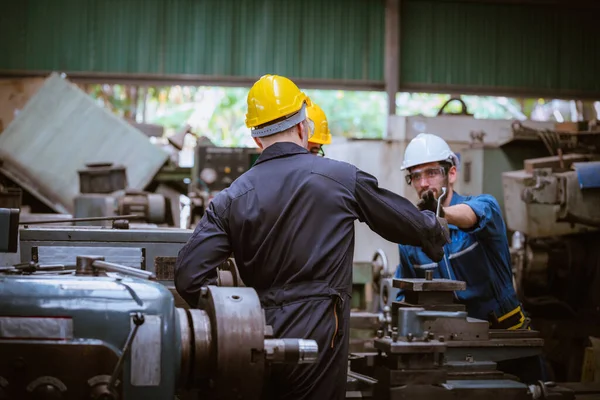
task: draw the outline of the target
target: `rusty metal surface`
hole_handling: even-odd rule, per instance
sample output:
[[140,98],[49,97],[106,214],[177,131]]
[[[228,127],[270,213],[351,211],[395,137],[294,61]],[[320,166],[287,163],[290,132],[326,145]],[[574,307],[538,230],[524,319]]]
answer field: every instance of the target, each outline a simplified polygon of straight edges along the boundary
[[258,296],[252,288],[226,287],[214,287],[210,286],[201,292],[200,306],[205,309],[212,323],[211,331],[215,339],[213,352],[208,359],[204,358],[196,362],[208,362],[218,358],[217,368],[212,368],[208,375],[213,381],[220,395],[238,397],[241,393],[247,399],[260,398],[262,388],[264,367],[264,357],[259,357],[264,351],[264,317]]
[[214,348],[218,340],[218,337],[212,338],[212,332],[211,321],[208,314],[205,310],[190,309],[188,312],[190,317],[190,321],[192,326],[193,338],[192,354],[194,358],[190,364],[192,368],[192,382],[199,386],[205,383],[205,379],[207,379],[217,359],[217,355]]
[[[562,205],[552,204],[526,203],[522,198],[523,192],[528,188],[535,187],[537,182],[534,175],[523,170],[503,172],[502,177],[504,192],[504,201],[506,213],[506,222],[508,230],[520,231],[529,238],[541,238],[593,231],[598,228],[584,225],[578,221],[569,222],[561,221],[561,217],[565,218],[583,214],[595,204],[594,198],[598,194],[583,194],[579,188],[574,172],[572,173],[574,179],[569,179],[570,183],[567,188],[567,181],[561,187],[562,195],[564,201]],[[597,219],[597,212],[594,208],[590,214]],[[571,174],[556,174],[564,177]],[[576,209],[579,205],[581,210]]]
[[126,122],[95,103],[93,99],[74,85],[56,74],[52,74],[37,93],[33,96],[11,124],[0,134],[0,157],[3,161],[2,169],[7,171],[28,189],[42,198],[55,211],[73,213],[73,199],[79,193],[78,170],[83,169],[87,162],[111,162],[124,165],[127,169],[127,179],[130,188],[142,190],[151,180],[168,158],[168,154],[150,143],[145,135]]
[[154,258],[154,264],[155,272],[157,279],[163,281],[170,281],[174,280],[174,271],[177,258],[176,256],[158,256]]
[[176,319],[179,326],[181,342],[181,357],[180,372],[178,378],[178,387],[186,387],[190,379],[191,364],[193,359],[192,352],[192,336],[193,334],[189,323],[187,311],[181,308],[176,308]]
[[217,286],[226,287],[246,287],[240,275],[236,264],[234,258],[229,258],[218,267],[217,272]]
[[458,281],[445,279],[436,279],[432,280],[420,279],[394,279],[393,283],[395,288],[413,291],[461,291],[466,289],[466,283],[462,281]]

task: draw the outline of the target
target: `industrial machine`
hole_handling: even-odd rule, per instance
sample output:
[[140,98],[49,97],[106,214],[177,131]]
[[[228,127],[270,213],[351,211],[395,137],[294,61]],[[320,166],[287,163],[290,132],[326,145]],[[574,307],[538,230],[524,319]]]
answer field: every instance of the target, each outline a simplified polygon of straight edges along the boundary
[[405,399],[473,399],[478,398],[510,400],[515,399],[559,399],[592,398],[600,395],[600,386],[573,384],[556,384],[552,382],[522,382],[496,368],[502,361],[540,354],[543,341],[537,331],[525,330],[510,331],[502,330],[489,330],[488,322],[469,318],[461,305],[452,303],[453,290],[464,290],[465,282],[434,279],[429,276],[425,279],[409,279],[393,280],[393,287],[406,290],[406,303],[393,302],[391,323],[384,325],[373,341],[376,352],[352,354],[350,358],[350,370],[348,374],[347,399],[356,398],[384,400]]
[[525,160],[523,169],[504,173],[502,177],[503,182],[507,229],[514,232],[511,249],[517,291],[526,309],[531,315],[534,326],[542,332],[546,341],[546,353],[556,375],[563,380],[580,380],[584,349],[588,344],[589,337],[600,337],[600,297],[597,292],[600,285],[600,230],[600,145],[597,133],[581,132],[570,135],[575,143],[587,139],[587,147],[578,146],[577,152],[565,153],[553,150],[554,156]]
[[[154,272],[106,261],[103,256],[76,256],[73,263],[28,263],[0,268],[0,398],[13,399],[173,399],[176,394],[179,398],[260,399],[262,383],[272,363],[310,363],[317,359],[318,349],[315,341],[301,339],[272,339],[270,327],[265,326],[264,315],[256,292],[250,288],[207,287],[202,289],[200,302],[197,309],[176,308],[174,297],[165,286],[157,282]],[[17,232],[16,225],[2,215],[9,214],[1,210],[2,233],[14,243]],[[2,250],[14,252],[14,246],[3,246]]]
[[[137,215],[137,221],[155,224],[166,224],[172,227],[175,223],[171,210],[170,199],[160,194],[128,189],[126,171],[124,166],[107,163],[87,163],[85,169],[79,170],[80,192],[74,199],[74,218],[105,217],[124,215]],[[78,225],[108,225],[111,221],[84,221],[74,223]]]
[[106,261],[153,273],[157,281],[167,287],[174,295],[176,307],[188,307],[176,292],[173,281],[175,262],[179,251],[190,237],[192,231],[184,229],[165,227],[129,226],[125,221],[115,220],[112,227],[90,226],[71,226],[23,225],[20,231],[18,262],[24,265],[34,264],[43,265],[73,265],[77,255],[92,254],[104,257]]
[[216,193],[227,188],[236,179],[252,167],[260,155],[260,149],[244,147],[221,147],[215,146],[206,137],[200,138],[195,150],[194,163],[192,170],[192,179],[188,196],[191,201],[191,207],[188,227],[194,227],[204,213],[205,208]]

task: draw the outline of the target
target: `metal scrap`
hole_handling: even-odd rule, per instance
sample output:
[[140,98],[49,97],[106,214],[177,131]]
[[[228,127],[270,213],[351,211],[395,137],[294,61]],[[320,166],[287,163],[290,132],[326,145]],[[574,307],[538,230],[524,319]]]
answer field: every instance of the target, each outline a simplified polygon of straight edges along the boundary
[[127,180],[131,189],[144,190],[168,158],[168,154],[148,141],[147,136],[125,121],[95,103],[91,97],[57,74],[52,74],[0,136],[0,171],[55,211],[61,213],[73,213],[75,197],[79,191],[77,171],[84,168],[89,162],[110,162],[123,165],[127,170]]

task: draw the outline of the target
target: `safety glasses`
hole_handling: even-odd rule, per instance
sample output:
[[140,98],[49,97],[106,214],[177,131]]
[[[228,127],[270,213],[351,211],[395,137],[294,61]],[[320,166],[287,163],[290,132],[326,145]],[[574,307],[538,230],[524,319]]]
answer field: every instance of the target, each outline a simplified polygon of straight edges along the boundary
[[445,176],[445,169],[442,167],[436,167],[434,168],[429,168],[422,170],[418,171],[414,171],[406,176],[405,177],[407,184],[418,183],[423,177],[429,180],[437,179]]

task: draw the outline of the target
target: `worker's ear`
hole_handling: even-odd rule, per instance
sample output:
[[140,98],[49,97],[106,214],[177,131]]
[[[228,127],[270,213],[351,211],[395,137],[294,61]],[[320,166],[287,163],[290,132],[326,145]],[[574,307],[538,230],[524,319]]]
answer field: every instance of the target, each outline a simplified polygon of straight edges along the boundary
[[260,139],[258,138],[253,138],[253,139],[259,148],[262,150],[264,149],[264,147]]
[[308,148],[308,137],[309,131],[307,128],[307,121],[305,120],[298,124],[298,134],[302,144],[303,144],[303,147]]
[[453,184],[456,182],[457,176],[457,170],[456,166],[452,166],[448,171],[448,180],[449,184]]

